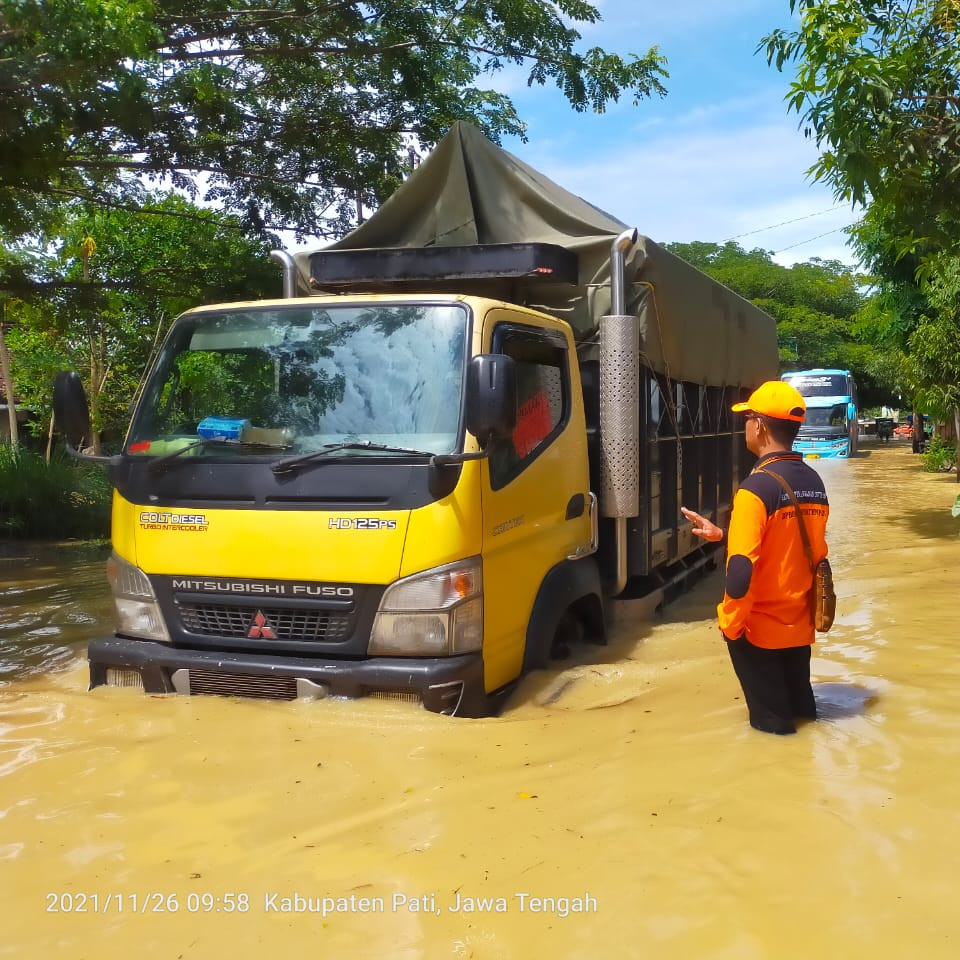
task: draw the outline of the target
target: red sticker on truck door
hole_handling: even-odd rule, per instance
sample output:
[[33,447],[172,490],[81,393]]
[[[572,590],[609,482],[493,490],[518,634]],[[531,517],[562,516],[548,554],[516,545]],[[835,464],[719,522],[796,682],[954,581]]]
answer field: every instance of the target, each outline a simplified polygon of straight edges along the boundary
[[513,443],[518,456],[523,459],[541,442],[549,435],[552,426],[549,404],[545,391],[541,390],[519,407],[517,424],[513,433]]

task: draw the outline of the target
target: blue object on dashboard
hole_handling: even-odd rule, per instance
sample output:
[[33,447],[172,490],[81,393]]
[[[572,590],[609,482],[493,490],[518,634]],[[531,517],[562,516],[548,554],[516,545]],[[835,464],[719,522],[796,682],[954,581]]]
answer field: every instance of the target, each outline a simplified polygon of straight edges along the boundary
[[239,440],[245,428],[249,427],[251,422],[247,419],[223,417],[206,417],[199,424],[197,430],[199,436],[206,439],[216,439]]

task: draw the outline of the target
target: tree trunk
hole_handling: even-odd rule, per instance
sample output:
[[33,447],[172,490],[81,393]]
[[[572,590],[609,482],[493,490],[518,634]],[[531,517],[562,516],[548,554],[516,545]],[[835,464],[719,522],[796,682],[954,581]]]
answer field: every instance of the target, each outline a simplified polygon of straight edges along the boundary
[[100,456],[100,433],[95,424],[99,423],[100,405],[100,394],[98,389],[99,377],[98,363],[91,362],[91,375],[90,382],[91,386],[89,398],[90,402],[91,429],[91,436],[87,442],[92,453]]
[[10,363],[5,340],[4,325],[0,322],[0,376],[4,384],[8,409],[10,440],[13,446],[18,445],[19,439],[16,407],[14,400],[14,386],[10,369]]
[[52,456],[52,448],[55,424],[55,416],[52,414],[50,418],[46,451],[46,462],[49,466]]
[[99,427],[101,404],[101,396],[105,379],[105,365],[104,360],[105,344],[91,333],[88,335],[89,349],[89,394],[92,434],[88,441],[89,446],[95,455],[101,455],[101,436]]

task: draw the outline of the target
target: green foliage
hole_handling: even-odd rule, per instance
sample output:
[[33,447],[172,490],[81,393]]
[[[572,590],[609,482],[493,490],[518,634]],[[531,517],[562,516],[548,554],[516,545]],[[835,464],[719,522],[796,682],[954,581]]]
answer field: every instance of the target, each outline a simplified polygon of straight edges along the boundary
[[[15,383],[22,402],[36,410],[38,429],[44,429],[49,419],[52,379],[58,369],[76,369],[81,373],[90,396],[94,428],[121,433],[141,375],[172,319],[185,309],[206,302],[254,299],[279,293],[279,271],[269,259],[267,242],[248,239],[235,219],[196,207],[178,195],[155,195],[144,202],[139,214],[77,206],[65,212],[60,235],[43,238],[41,247],[19,246],[11,257],[19,269],[0,276],[0,290],[7,287],[6,320],[17,324],[8,334]],[[80,247],[87,236],[94,238],[97,251],[84,263]]]
[[885,205],[893,227],[883,237],[893,258],[920,256],[955,245],[960,223],[960,5],[956,0],[911,0],[910,4],[888,0],[789,0],[790,10],[800,15],[796,30],[776,30],[761,42],[769,62],[781,70],[790,62],[797,66],[787,97],[790,108],[800,114],[805,133],[816,141],[821,156],[810,173],[833,186],[836,196],[864,205],[873,200]]
[[943,421],[952,418],[956,429],[960,433],[960,257],[940,257],[936,262],[927,291],[930,311],[920,317],[909,339],[912,372],[918,387],[918,402],[920,407]]
[[903,349],[920,316],[930,310],[924,280],[929,278],[929,268],[924,266],[926,257],[932,253],[929,246],[906,254],[898,248],[898,215],[893,203],[874,201],[851,233],[853,245],[861,260],[869,267],[878,284],[879,302],[884,308],[877,331],[884,341]]
[[927,289],[929,312],[921,315],[909,339],[915,375],[922,386],[942,391],[947,406],[960,406],[960,258],[941,259]]
[[774,31],[762,44],[769,62],[781,70],[791,62],[797,69],[787,97],[790,108],[799,114],[807,136],[814,139],[821,153],[810,173],[833,186],[836,196],[868,207],[853,234],[854,247],[875,278],[881,311],[866,322],[874,343],[889,356],[874,360],[873,369],[918,409],[953,413],[960,430],[957,388],[960,378],[955,346],[955,307],[941,295],[960,236],[960,0],[789,0],[790,10],[799,15],[795,29]]
[[912,369],[909,356],[896,348],[880,346],[874,349],[866,368],[867,373],[872,382],[882,389],[885,394],[884,405],[891,406],[911,405],[915,390]]
[[619,56],[596,48],[583,50],[576,25],[597,23],[600,12],[584,0],[379,0],[308,3],[301,0],[123,0],[46,0],[39,2],[5,2],[0,13],[0,129],[5,147],[0,165],[0,226],[17,235],[32,232],[37,221],[54,213],[50,206],[70,198],[129,208],[139,206],[144,179],[164,179],[239,216],[249,230],[291,228],[308,235],[339,236],[353,223],[358,202],[372,208],[392,193],[403,176],[409,147],[431,147],[458,119],[473,122],[491,137],[523,134],[524,126],[509,98],[482,86],[483,79],[512,64],[526,69],[528,84],[556,84],[574,109],[600,111],[626,93],[636,99],[663,93],[664,61],[655,48],[642,55]]
[[876,373],[882,355],[871,339],[869,326],[862,321],[878,308],[863,291],[864,278],[839,262],[815,260],[787,267],[775,263],[768,252],[758,249],[747,252],[732,241],[722,245],[697,242],[667,245],[672,252],[702,270],[769,313],[776,321],[781,365],[783,369],[801,369],[813,367],[834,367],[852,370],[857,381],[869,396],[871,390],[877,393],[876,402],[889,402],[890,391],[887,382],[877,378]]
[[91,539],[109,537],[111,486],[106,471],[101,467],[76,463],[61,456],[54,457],[49,466],[39,454],[0,441],[0,535],[21,538]]
[[956,444],[947,443],[935,436],[928,441],[922,459],[923,469],[928,472],[951,472],[956,469],[957,459],[957,451]]

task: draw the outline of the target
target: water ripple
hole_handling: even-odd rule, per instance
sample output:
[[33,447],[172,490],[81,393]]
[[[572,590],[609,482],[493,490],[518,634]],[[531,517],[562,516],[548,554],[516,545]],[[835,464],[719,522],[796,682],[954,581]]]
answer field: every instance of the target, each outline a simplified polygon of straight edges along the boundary
[[107,548],[78,545],[17,544],[0,543],[0,685],[62,669],[84,653],[93,624],[102,623],[107,630],[112,618],[112,606],[104,572]]

